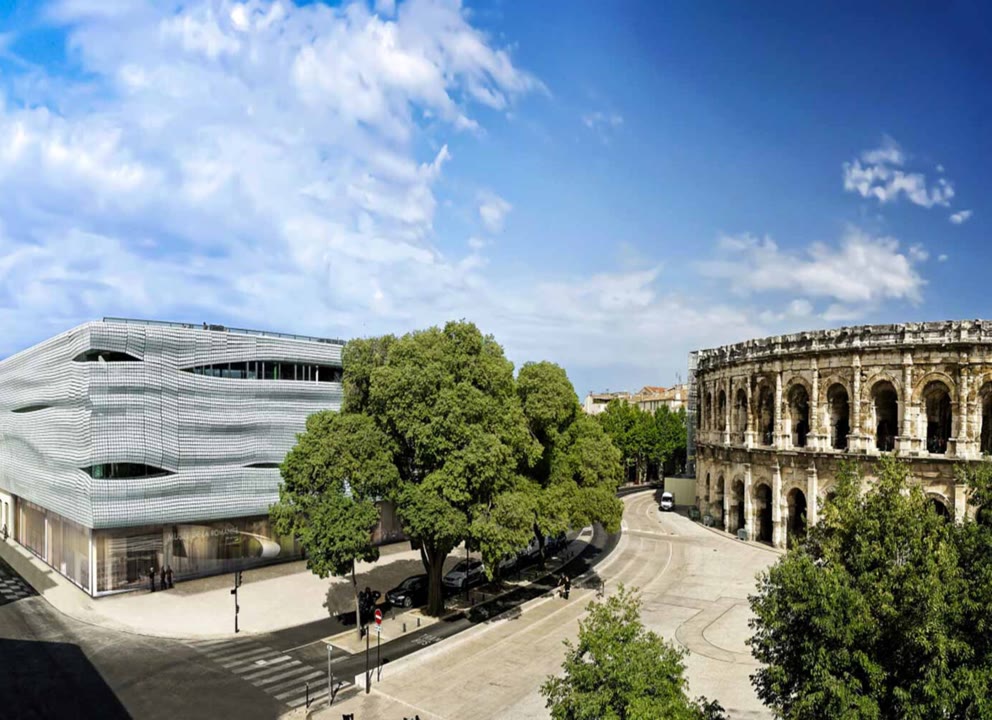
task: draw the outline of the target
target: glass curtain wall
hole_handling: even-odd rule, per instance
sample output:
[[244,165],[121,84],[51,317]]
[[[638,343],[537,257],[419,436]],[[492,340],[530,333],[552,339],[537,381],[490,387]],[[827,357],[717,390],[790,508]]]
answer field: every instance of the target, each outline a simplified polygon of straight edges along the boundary
[[18,541],[71,581],[89,593],[90,587],[90,530],[55,513],[27,501],[18,500],[19,519],[18,530]]

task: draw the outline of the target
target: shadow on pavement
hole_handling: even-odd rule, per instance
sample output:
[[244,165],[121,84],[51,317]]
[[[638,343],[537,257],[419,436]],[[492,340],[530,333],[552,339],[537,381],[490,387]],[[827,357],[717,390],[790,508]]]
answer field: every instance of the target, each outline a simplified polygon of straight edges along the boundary
[[62,720],[97,717],[109,720],[123,720],[131,717],[99,673],[76,644],[0,639],[0,654],[4,668],[0,675],[0,716],[27,720],[55,718]]

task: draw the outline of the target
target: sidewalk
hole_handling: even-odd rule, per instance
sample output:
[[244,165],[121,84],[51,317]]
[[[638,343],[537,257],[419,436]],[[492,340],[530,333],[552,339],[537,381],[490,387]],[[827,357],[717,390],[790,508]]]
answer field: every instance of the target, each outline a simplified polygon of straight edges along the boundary
[[[0,555],[58,611],[77,621],[120,632],[181,640],[226,638],[234,636],[234,618],[233,575],[229,574],[179,582],[172,589],[154,592],[141,590],[93,599],[22,546],[11,540],[6,543],[0,542]],[[322,580],[306,569],[305,560],[243,571],[243,584],[238,591],[240,637],[266,633],[328,620],[340,614],[354,612],[355,602],[350,579],[331,577]],[[380,559],[377,563],[358,563],[357,570],[359,589],[368,586],[384,594],[408,576],[424,573],[419,551],[410,550],[408,542],[382,547]],[[388,623],[384,629],[383,642],[402,634],[402,623],[406,622],[408,632],[416,629],[418,610],[387,612]],[[353,627],[335,636],[334,644],[347,649],[358,639]],[[454,550],[445,562],[445,572],[464,558],[464,550]],[[451,599],[451,612],[456,612],[468,605],[460,597]],[[529,580],[535,570],[528,570],[508,591]],[[478,603],[480,590],[473,589],[472,594]],[[429,621],[421,616],[421,627]]]
[[[180,639],[208,639],[229,637],[234,634],[233,576],[229,574],[179,582],[173,589],[154,592],[142,590],[94,599],[20,545],[11,540],[6,543],[0,542],[0,555],[57,610],[77,621],[113,630],[156,637]],[[354,598],[350,579],[331,577],[322,580],[305,568],[305,560],[243,571],[243,583],[238,592],[240,636],[270,632],[322,620],[354,610]],[[424,572],[419,552],[409,550],[409,543],[383,547],[378,563],[359,563],[357,569],[359,586],[368,585],[384,593],[408,576]],[[459,561],[458,555],[453,553],[446,564],[446,569]]]

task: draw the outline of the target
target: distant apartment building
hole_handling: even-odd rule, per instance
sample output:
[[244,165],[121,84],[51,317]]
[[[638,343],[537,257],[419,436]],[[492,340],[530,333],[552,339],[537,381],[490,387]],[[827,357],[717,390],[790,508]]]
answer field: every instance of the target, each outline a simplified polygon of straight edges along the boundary
[[631,395],[626,392],[614,392],[594,393],[590,391],[583,404],[583,409],[586,414],[592,415],[596,415],[604,411],[609,402],[614,399],[624,399],[629,401]]
[[625,392],[609,392],[597,393],[589,392],[583,404],[583,409],[587,414],[594,415],[603,412],[610,401],[616,399],[622,399],[637,406],[644,411],[653,413],[662,406],[666,406],[671,411],[676,411],[680,408],[686,407],[688,395],[687,385],[679,384],[669,388],[658,386],[645,386],[635,393]]

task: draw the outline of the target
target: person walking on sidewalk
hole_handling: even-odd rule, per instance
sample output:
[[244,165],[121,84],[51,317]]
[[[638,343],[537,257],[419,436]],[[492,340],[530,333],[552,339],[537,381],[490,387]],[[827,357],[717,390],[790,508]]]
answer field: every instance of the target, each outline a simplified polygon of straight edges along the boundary
[[569,596],[570,589],[571,583],[570,579],[566,573],[563,573],[558,584],[559,589],[560,587],[560,594],[563,599],[567,600]]
[[171,566],[167,566],[165,574],[169,589],[174,587],[173,576],[173,572]]
[[151,592],[156,592],[155,579],[155,570],[153,566],[149,570],[150,586]]
[[166,571],[165,567],[162,567],[160,573],[161,588],[163,590],[167,589],[166,576]]
[[7,542],[8,538],[8,527],[6,523],[4,523],[3,526],[3,534],[4,542]]

